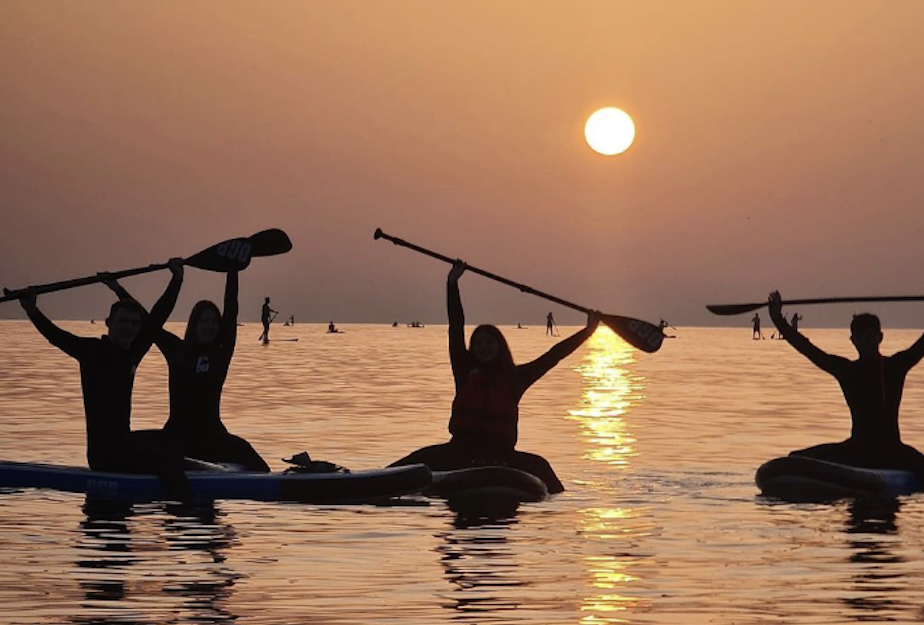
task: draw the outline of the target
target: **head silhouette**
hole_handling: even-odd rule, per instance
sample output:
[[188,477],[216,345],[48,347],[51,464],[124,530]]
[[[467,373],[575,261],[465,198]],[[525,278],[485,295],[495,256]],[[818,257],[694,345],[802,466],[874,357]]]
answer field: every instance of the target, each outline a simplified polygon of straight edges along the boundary
[[194,305],[190,313],[184,338],[187,343],[204,344],[214,342],[217,337],[222,316],[218,307],[214,302],[207,300],[201,300]]
[[874,355],[878,355],[881,342],[883,337],[879,318],[875,315],[868,313],[862,313],[854,316],[850,324],[851,336],[851,341],[861,357]]
[[469,352],[476,363],[483,368],[497,371],[511,369],[515,366],[506,338],[495,325],[478,325],[472,333],[470,340]]
[[105,322],[108,330],[107,335],[116,345],[128,349],[140,333],[146,316],[146,312],[139,302],[132,299],[120,299],[112,304],[109,315]]

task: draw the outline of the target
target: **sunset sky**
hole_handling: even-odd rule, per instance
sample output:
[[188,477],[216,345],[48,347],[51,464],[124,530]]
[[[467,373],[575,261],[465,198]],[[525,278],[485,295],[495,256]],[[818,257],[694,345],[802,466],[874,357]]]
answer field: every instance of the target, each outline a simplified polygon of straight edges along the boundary
[[[0,286],[13,288],[185,257],[221,240],[277,226],[289,233],[295,248],[284,256],[256,260],[242,276],[242,318],[256,321],[264,295],[282,315],[305,321],[443,323],[446,265],[371,237],[376,229],[603,312],[683,325],[748,324],[748,317],[714,318],[704,304],[762,300],[774,288],[791,298],[924,293],[924,2],[831,0],[754,2],[669,0],[665,2],[504,0],[465,1],[100,1],[4,0],[0,5],[0,206]],[[551,309],[562,324],[583,322],[582,315],[469,274],[461,288],[469,321],[539,325]],[[605,105],[619,107],[635,118],[636,143],[623,155],[604,157],[590,150],[582,134],[587,116]],[[50,317],[80,319],[104,316],[112,297],[101,286],[39,297]],[[184,319],[195,299],[220,297],[223,276],[191,270],[174,319]],[[924,327],[924,303],[875,307],[887,326]],[[799,309],[804,325],[846,325],[853,307]],[[168,277],[163,273],[125,281],[147,304],[157,297]],[[23,316],[17,303],[4,303],[0,318]]]

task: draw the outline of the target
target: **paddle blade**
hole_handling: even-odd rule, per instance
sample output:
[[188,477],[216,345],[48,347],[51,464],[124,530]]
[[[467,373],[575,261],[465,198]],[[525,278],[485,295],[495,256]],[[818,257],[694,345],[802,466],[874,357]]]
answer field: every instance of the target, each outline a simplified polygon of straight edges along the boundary
[[657,326],[641,320],[614,315],[605,315],[600,316],[601,321],[632,346],[648,353],[653,353],[659,350],[662,344],[664,337],[662,330]]
[[251,252],[251,256],[271,256],[286,253],[293,248],[291,241],[285,232],[280,229],[268,229],[257,233],[248,238],[248,240],[252,247]]
[[767,301],[758,303],[736,304],[710,305],[705,306],[711,313],[722,316],[729,316],[747,313],[757,310],[768,305]]
[[286,233],[278,229],[270,229],[256,233],[250,237],[232,239],[219,243],[184,260],[184,264],[197,268],[212,271],[225,272],[235,270],[243,270],[248,266],[252,257],[257,256],[270,256],[285,253],[292,249],[292,244]]

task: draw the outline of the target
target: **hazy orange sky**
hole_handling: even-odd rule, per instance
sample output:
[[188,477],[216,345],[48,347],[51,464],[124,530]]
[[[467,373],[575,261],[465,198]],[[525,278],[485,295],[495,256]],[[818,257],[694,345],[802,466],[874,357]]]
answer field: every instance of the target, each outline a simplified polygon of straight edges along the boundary
[[[100,1],[4,0],[0,5],[0,204],[0,286],[19,287],[186,256],[221,240],[276,226],[289,233],[295,248],[285,256],[256,260],[242,277],[242,317],[254,321],[265,295],[283,315],[306,321],[443,323],[446,265],[371,237],[376,228],[591,308],[675,325],[748,324],[748,318],[711,317],[704,304],[760,300],[776,287],[788,298],[923,293],[924,164],[924,2],[826,0],[761,2],[680,0],[660,2],[503,0],[465,1]],[[549,309],[564,323],[581,323],[582,315],[473,275],[463,278],[463,297],[470,322],[540,324]],[[603,157],[588,149],[581,131],[590,112],[614,105],[633,115],[637,128],[636,144],[621,156]],[[111,298],[103,286],[40,297],[40,305],[55,318],[103,317]],[[195,299],[220,297],[222,276],[191,271],[174,319],[184,319]],[[887,325],[924,326],[923,304],[877,308]],[[852,307],[802,309],[803,325],[847,323]],[[161,274],[125,281],[147,304],[157,295],[168,276]],[[0,317],[21,317],[18,304],[5,303]]]

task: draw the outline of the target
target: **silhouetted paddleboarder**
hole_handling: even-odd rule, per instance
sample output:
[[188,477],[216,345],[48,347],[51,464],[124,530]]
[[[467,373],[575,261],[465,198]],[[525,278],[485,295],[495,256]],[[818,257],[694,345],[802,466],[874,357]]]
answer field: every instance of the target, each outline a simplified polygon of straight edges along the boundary
[[547,314],[546,321],[546,335],[558,336],[558,332],[555,320],[552,312],[551,311]]
[[918,450],[901,442],[899,426],[899,409],[906,375],[924,356],[924,333],[908,349],[889,356],[880,355],[880,347],[883,337],[878,317],[868,313],[855,315],[850,323],[851,340],[858,353],[858,360],[852,360],[824,352],[786,322],[781,313],[782,301],[778,291],[769,295],[769,316],[783,337],[800,353],[821,369],[832,375],[839,383],[850,411],[852,424],[850,437],[843,442],[823,444],[792,452],[791,455],[805,456],[852,466],[885,469],[901,469],[913,471],[924,484],[924,456]]
[[107,334],[99,338],[79,337],[59,328],[38,309],[35,290],[29,289],[19,300],[34,326],[49,342],[79,362],[86,421],[88,466],[93,470],[158,475],[168,496],[186,498],[189,493],[189,486],[184,473],[185,463],[183,456],[142,440],[131,431],[131,400],[135,371],[152,344],[156,333],[161,329],[175,305],[184,276],[182,259],[176,258],[168,262],[172,277],[166,289],[149,313],[135,300],[121,299],[112,304],[106,322]]
[[520,469],[542,478],[551,494],[565,490],[549,463],[542,456],[516,450],[518,435],[518,404],[525,391],[562,360],[573,352],[593,334],[599,322],[599,312],[591,311],[588,315],[586,327],[558,343],[537,359],[522,365],[515,365],[505,337],[495,325],[479,325],[472,333],[468,350],[465,344],[464,315],[458,283],[467,266],[458,260],[447,277],[447,303],[449,323],[449,351],[456,392],[452,405],[449,429],[452,436],[450,442],[422,448],[396,462],[392,466],[422,463],[434,470],[452,470],[478,465],[504,465]]
[[[240,465],[247,471],[270,472],[269,466],[246,440],[230,433],[221,421],[220,410],[221,397],[236,345],[237,333],[239,278],[237,269],[227,272],[224,296],[224,314],[211,300],[201,300],[192,307],[183,339],[162,328],[155,334],[155,342],[167,361],[169,373],[169,417],[162,430],[145,430],[138,433],[179,450],[185,456],[216,463],[230,463]],[[104,282],[123,299],[132,297],[114,280]]]
[[266,345],[269,341],[269,333],[270,325],[278,312],[274,310],[270,307],[270,297],[266,297],[261,309],[261,319],[263,327],[263,332],[260,337],[260,340]]
[[763,337],[761,331],[761,322],[759,314],[755,313],[754,317],[752,319],[752,339],[762,339]]
[[658,329],[661,330],[665,338],[676,338],[676,335],[667,335],[664,331],[667,327],[675,330],[677,329],[662,318],[659,322]]

